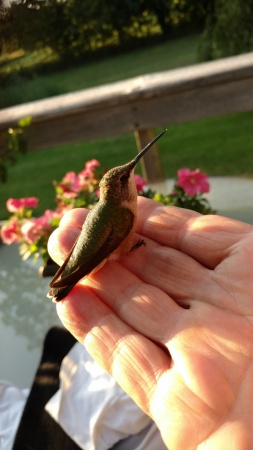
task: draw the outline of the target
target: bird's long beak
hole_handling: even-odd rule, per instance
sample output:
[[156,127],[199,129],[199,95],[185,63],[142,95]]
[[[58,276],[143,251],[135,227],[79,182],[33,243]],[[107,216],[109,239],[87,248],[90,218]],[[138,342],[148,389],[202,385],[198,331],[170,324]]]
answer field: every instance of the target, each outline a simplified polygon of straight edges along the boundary
[[134,168],[135,166],[141,158],[156,141],[167,131],[167,129],[163,131],[158,135],[149,143],[145,146],[131,162],[133,165]]

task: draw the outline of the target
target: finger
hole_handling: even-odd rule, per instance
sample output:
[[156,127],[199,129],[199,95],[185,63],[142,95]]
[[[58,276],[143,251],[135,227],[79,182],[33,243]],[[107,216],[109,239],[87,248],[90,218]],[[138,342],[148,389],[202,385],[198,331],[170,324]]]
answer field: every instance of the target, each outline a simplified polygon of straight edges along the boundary
[[80,285],[70,297],[57,305],[57,310],[60,318],[66,327],[87,349],[96,361],[108,372],[113,375],[116,380],[122,387],[139,405],[146,413],[150,414],[149,405],[157,385],[158,380],[162,373],[170,368],[170,357],[152,342],[135,331],[117,316],[101,301],[92,293],[86,290],[86,295],[82,292],[85,288]]
[[89,211],[83,208],[77,208],[67,212],[61,219],[59,227],[50,235],[48,243],[48,251],[50,255],[57,264],[61,265],[70,251],[73,246],[75,241],[80,233],[80,231]]
[[180,313],[182,309],[173,299],[157,287],[147,283],[143,283],[134,273],[129,271],[118,262],[114,261],[108,261],[104,267],[93,275],[82,281],[82,283],[113,310],[125,323],[129,324],[132,328],[141,333],[153,341],[158,342],[162,344],[168,341],[169,332],[174,328],[174,324],[178,322]]
[[210,287],[210,270],[205,267],[193,258],[175,249],[160,245],[149,239],[145,238],[146,246],[135,250],[120,260],[124,267],[131,271],[141,280],[145,283],[155,286],[166,293],[181,305],[185,307],[189,306],[192,299],[202,299],[206,297],[207,285]]
[[73,226],[81,229],[89,211],[88,209],[82,208],[75,208],[65,213],[60,222],[60,227],[63,226]]
[[74,244],[76,240],[80,233],[80,228],[71,226],[63,226],[56,229],[50,236],[48,242],[48,251],[53,260],[60,266],[64,261]]
[[146,236],[159,243],[179,250],[195,259],[205,266],[210,268],[214,268],[228,255],[230,250],[233,245],[253,231],[253,226],[235,220],[223,217],[209,215],[203,216],[195,212],[181,208],[169,207],[165,207],[150,200],[139,197],[138,202],[138,221],[137,230],[141,235]]

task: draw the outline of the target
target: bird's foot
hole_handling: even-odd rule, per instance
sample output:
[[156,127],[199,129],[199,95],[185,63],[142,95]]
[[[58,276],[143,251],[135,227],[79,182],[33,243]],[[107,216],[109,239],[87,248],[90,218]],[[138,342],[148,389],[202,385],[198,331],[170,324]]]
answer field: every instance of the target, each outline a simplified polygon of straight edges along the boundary
[[142,239],[139,240],[134,244],[130,250],[130,252],[131,252],[136,249],[142,246],[146,246],[146,244],[144,240]]

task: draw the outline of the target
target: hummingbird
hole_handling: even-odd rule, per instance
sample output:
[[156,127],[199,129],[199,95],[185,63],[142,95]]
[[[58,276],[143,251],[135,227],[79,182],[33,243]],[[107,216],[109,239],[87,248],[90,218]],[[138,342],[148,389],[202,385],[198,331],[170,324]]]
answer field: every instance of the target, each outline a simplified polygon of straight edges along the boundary
[[148,150],[167,130],[164,130],[139,152],[136,157],[125,165],[115,167],[106,172],[100,182],[100,198],[98,202],[88,214],[81,231],[72,248],[61,267],[57,271],[49,285],[50,289],[47,296],[57,302],[61,301],[81,279],[100,269],[108,259],[118,259],[121,255],[125,255],[134,249],[146,244],[142,239],[133,244],[136,224],[137,212],[137,191],[134,179],[134,170],[136,165],[140,159]]

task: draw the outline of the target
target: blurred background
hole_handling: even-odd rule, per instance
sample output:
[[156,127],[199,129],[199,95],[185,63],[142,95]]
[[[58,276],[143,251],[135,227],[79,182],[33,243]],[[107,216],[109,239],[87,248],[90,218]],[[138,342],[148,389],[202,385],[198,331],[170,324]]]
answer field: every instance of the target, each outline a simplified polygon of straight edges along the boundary
[[[0,0],[0,109],[8,107],[118,81],[140,75],[173,69],[251,51],[253,46],[253,2],[240,0],[204,0],[200,1],[170,0],[116,0],[112,2],[97,0]],[[199,168],[210,176],[253,176],[253,112],[247,112],[169,126],[169,131],[159,143],[160,155],[166,178],[174,178],[179,167]],[[107,169],[126,161],[136,153],[135,139],[132,133],[108,138],[70,144],[47,148],[18,157],[18,163],[9,169],[8,182],[0,186],[0,220],[9,217],[4,203],[10,197],[36,196],[40,198],[36,214],[41,214],[45,209],[54,207],[54,193],[53,180],[60,180],[68,170],[80,171],[87,160],[95,157]],[[34,179],[36,172],[39,176]]]

